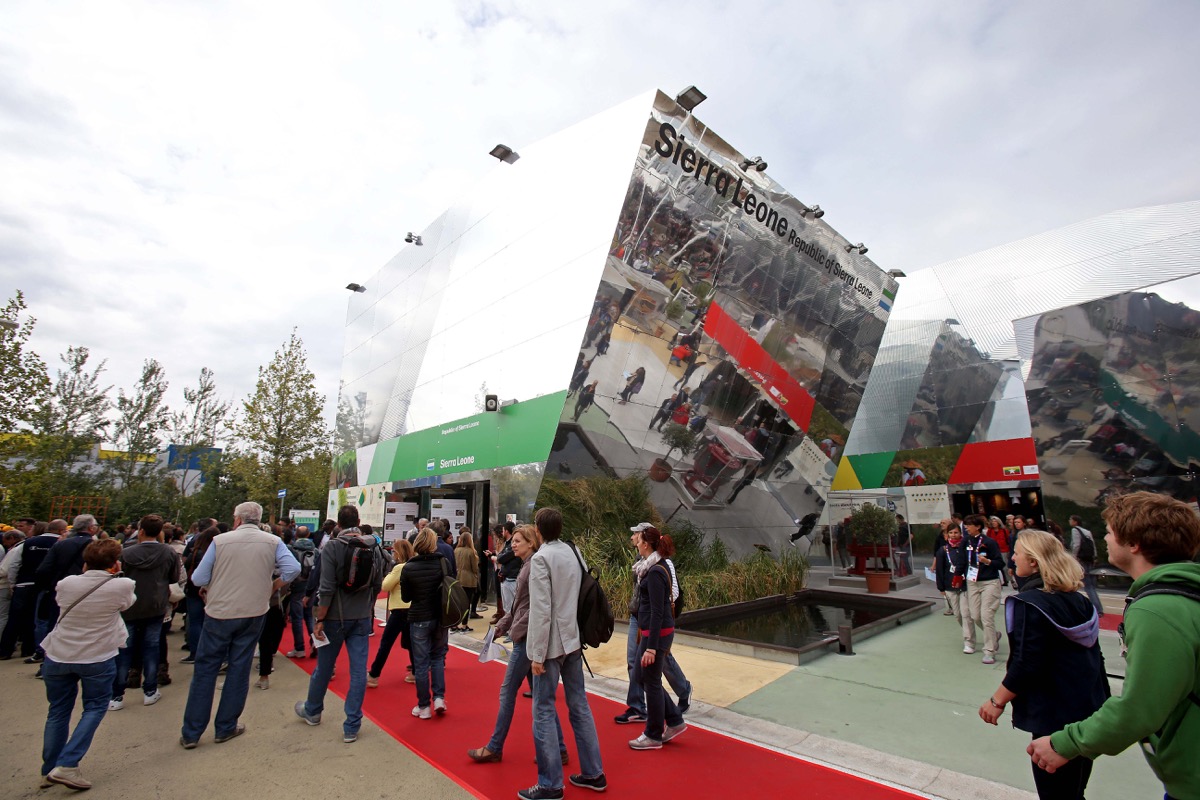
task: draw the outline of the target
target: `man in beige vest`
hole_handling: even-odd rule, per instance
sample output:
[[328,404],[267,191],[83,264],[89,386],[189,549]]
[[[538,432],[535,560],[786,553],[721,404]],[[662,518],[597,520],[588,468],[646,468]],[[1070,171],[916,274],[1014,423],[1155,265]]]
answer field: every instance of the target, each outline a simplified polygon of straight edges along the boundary
[[279,537],[261,530],[262,508],[258,503],[248,502],[236,506],[234,513],[234,529],[216,536],[192,575],[192,583],[200,588],[205,601],[205,622],[195,659],[195,666],[184,716],[180,744],[185,749],[195,748],[211,717],[215,686],[222,663],[229,665],[214,724],[214,743],[222,743],[243,734],[246,728],[238,719],[245,705],[254,650],[258,642],[271,595],[282,586],[291,582],[300,573],[300,565]]

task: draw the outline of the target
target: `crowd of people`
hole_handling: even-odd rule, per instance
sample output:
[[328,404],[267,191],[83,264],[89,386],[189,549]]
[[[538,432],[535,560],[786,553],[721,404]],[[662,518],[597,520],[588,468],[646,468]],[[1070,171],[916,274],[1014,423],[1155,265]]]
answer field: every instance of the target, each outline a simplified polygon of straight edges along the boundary
[[[424,518],[387,550],[352,505],[312,534],[304,526],[263,524],[261,506],[250,501],[234,508],[232,525],[200,519],[187,531],[151,514],[110,537],[90,514],[47,522],[23,518],[0,539],[0,661],[22,656],[37,668],[48,698],[41,766],[43,784],[89,789],[80,765],[106,713],[119,712],[140,687],[144,706],[157,705],[171,678],[165,638],[179,613],[186,619],[185,659],[193,668],[178,742],[185,751],[198,747],[211,722],[215,744],[241,736],[255,650],[259,653],[258,689],[269,689],[273,657],[291,624],[294,658],[316,658],[306,697],[295,704],[295,715],[307,725],[320,725],[338,653],[345,646],[350,675],[343,706],[342,742],[358,740],[366,691],[378,686],[396,641],[407,654],[403,681],[415,684],[414,717],[423,721],[448,712],[445,666],[450,629],[466,627],[489,608],[479,602],[492,576],[496,582],[496,635],[511,644],[491,737],[466,755],[479,765],[502,761],[519,691],[532,699],[538,783],[517,793],[527,800],[563,797],[564,783],[596,791],[608,789],[599,742],[583,679],[583,635],[576,615],[586,563],[577,549],[562,540],[562,515],[554,508],[539,509],[532,524],[494,525],[480,560],[471,530]],[[985,664],[993,663],[1007,634],[1008,656],[1002,680],[979,709],[979,718],[994,725],[1011,705],[1014,726],[1029,733],[1034,784],[1042,798],[1083,798],[1095,758],[1139,743],[1171,799],[1188,800],[1200,784],[1200,690],[1196,654],[1200,649],[1200,519],[1190,507],[1166,496],[1142,492],[1113,498],[1104,511],[1108,560],[1133,578],[1121,631],[1126,670],[1121,696],[1111,696],[1099,642],[1101,607],[1086,578],[1096,553],[1094,535],[1072,516],[1069,532],[1037,529],[1029,519],[955,515],[943,521],[935,558],[937,585],[963,632],[964,652],[973,652],[982,630]],[[670,537],[645,521],[629,529],[634,561],[626,654],[629,686],[626,707],[614,722],[642,726],[629,748],[656,751],[683,733],[693,688],[671,653],[680,593]],[[446,620],[441,592],[448,576],[463,582],[471,607],[457,620]],[[581,772],[563,776],[571,757],[554,701],[562,684]],[[373,661],[367,664],[379,593],[386,597],[384,630]],[[214,716],[216,683],[225,677]],[[83,711],[70,729],[78,698]],[[1003,628],[994,619],[1002,601]]]

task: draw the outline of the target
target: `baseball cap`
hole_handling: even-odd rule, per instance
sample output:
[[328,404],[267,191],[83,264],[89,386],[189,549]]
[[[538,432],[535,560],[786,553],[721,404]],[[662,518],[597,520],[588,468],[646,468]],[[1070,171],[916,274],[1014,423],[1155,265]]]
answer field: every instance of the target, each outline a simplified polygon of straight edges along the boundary
[[647,522],[642,522],[630,528],[630,532],[639,533],[646,529],[651,528],[655,528],[654,524]]

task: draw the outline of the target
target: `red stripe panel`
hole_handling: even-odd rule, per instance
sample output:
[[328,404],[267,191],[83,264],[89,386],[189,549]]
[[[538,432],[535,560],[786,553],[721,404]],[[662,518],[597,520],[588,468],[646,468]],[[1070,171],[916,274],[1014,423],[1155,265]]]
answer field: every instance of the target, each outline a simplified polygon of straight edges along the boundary
[[704,332],[724,348],[739,367],[747,372],[801,430],[807,432],[811,419],[815,402],[814,398],[743,329],[714,301],[706,314]]
[[[1032,438],[1016,439],[966,444],[948,481],[949,484],[963,484],[979,482],[1034,480],[1039,479],[1034,442]],[[1033,472],[1025,472],[1026,467],[1033,467]]]

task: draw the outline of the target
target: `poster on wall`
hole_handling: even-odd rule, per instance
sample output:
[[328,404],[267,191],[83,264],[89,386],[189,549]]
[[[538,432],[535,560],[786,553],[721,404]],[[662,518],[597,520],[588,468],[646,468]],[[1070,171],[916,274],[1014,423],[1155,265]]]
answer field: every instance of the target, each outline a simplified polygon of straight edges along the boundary
[[385,506],[384,520],[383,541],[385,545],[390,545],[398,539],[406,535],[408,531],[415,527],[419,507],[417,503],[394,501],[388,501]]
[[390,482],[370,485],[335,489],[330,491],[327,518],[336,519],[338,510],[342,505],[353,505],[359,510],[360,522],[380,527],[384,525],[384,517],[386,496],[391,487]]
[[309,532],[315,531],[320,525],[320,512],[317,510],[306,510],[292,509],[289,514],[297,526],[304,526],[308,528]]
[[467,522],[467,503],[466,499],[444,498],[431,499],[431,517],[439,517],[449,521],[451,531],[458,532]]

